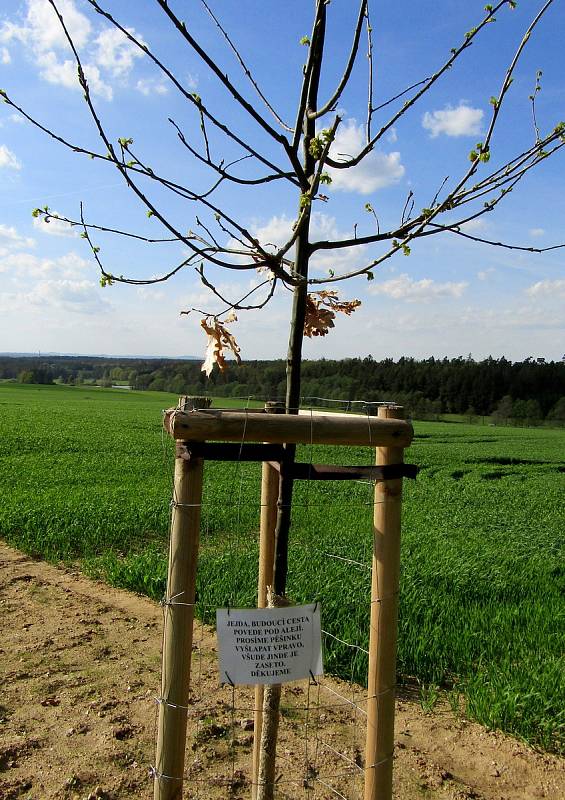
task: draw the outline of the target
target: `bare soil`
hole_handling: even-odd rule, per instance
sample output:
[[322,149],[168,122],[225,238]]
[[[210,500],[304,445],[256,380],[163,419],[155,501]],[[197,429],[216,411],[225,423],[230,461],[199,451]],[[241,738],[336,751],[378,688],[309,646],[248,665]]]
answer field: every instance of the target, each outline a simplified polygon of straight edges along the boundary
[[[119,800],[126,798],[152,799],[156,707],[155,698],[159,693],[162,610],[150,600],[91,581],[79,573],[34,560],[0,543],[0,658],[2,681],[0,704],[0,799]],[[397,703],[394,787],[396,800],[468,800],[532,800],[565,797],[564,759],[534,751],[522,743],[464,720],[441,701],[427,714],[416,699],[404,694]],[[362,691],[326,678],[321,686],[287,686],[284,693],[279,752],[279,798],[360,798],[363,743],[363,714],[348,701],[362,702]],[[185,798],[250,798],[253,700],[251,690],[218,686],[214,633],[200,625],[195,633],[196,645],[187,747]]]

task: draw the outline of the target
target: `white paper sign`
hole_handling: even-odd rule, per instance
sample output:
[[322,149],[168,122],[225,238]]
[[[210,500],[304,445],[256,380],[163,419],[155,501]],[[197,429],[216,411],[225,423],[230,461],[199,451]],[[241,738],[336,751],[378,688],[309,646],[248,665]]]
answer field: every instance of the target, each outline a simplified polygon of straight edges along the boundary
[[279,608],[249,609],[217,609],[216,615],[219,652],[220,682],[243,685],[264,684],[278,684],[323,674],[321,642],[320,604],[316,604]]

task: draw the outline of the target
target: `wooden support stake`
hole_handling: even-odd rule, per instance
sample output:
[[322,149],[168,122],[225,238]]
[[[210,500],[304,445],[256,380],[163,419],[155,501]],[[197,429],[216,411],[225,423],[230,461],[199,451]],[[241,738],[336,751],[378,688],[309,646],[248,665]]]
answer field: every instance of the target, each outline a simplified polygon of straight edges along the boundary
[[187,708],[189,693],[192,647],[197,558],[198,554],[203,475],[203,460],[196,458],[188,461],[178,453],[175,462],[174,488],[167,588],[167,595],[164,606],[165,610],[161,694],[158,724],[154,792],[154,800],[181,800],[182,796],[187,720]]
[[212,398],[206,396],[186,395],[180,397],[178,408],[186,412],[210,408],[212,404]]
[[[364,800],[392,800],[392,782],[396,672],[396,658],[400,549],[402,478],[376,482],[374,520],[374,545],[373,550],[367,702],[367,730],[365,760],[365,781]],[[377,465],[403,464],[403,447],[377,447]],[[379,407],[378,417],[384,419],[403,419],[403,409],[399,407]]]
[[[260,536],[258,590],[258,608],[263,608],[267,606],[267,588],[273,586],[274,567],[275,533],[279,487],[279,474],[275,467],[267,462],[263,462],[262,467]],[[263,685],[256,685],[255,690],[254,713],[254,738],[252,772],[252,800],[257,800],[257,783],[259,771],[260,747],[263,717],[263,709],[264,689]],[[266,403],[265,410],[269,413],[279,413],[284,412],[284,406],[280,409],[276,404]]]

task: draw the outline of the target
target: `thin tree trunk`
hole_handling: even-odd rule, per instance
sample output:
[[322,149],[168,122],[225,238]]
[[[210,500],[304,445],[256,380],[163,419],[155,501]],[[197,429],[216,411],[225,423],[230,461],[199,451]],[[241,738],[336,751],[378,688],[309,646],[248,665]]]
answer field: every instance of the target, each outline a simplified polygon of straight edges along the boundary
[[[308,289],[307,281],[309,268],[310,248],[309,236],[311,220],[311,210],[309,206],[305,211],[306,215],[296,242],[295,265],[295,274],[301,279],[294,289],[286,372],[286,413],[298,414],[300,401],[302,351]],[[291,508],[293,488],[293,480],[290,471],[295,459],[295,445],[285,445],[285,457],[281,466],[281,481],[277,516],[274,585],[276,595],[284,595],[286,588],[286,581],[288,561],[288,539],[291,521]],[[308,111],[316,111],[320,74],[323,55],[326,15],[324,2],[318,5],[319,12],[316,28],[316,34],[311,46],[316,49],[313,54],[314,62],[308,93],[303,125],[303,167],[306,178],[310,182],[315,174],[317,162],[310,152],[310,143],[316,134],[314,120],[308,118]]]
[[[311,211],[309,206],[296,242],[295,275],[301,279],[294,289],[286,372],[286,413],[298,414],[300,402],[302,350],[308,289],[307,283],[310,253],[309,235],[311,219]],[[277,606],[286,604],[286,585],[288,566],[288,547],[291,522],[291,509],[293,490],[292,466],[295,460],[296,445],[288,444],[284,446],[284,456],[282,462],[275,534],[274,588],[270,605]],[[264,692],[263,705],[263,724],[258,781],[257,800],[273,800],[275,785],[275,765],[281,690],[281,685],[267,685]],[[316,161],[309,151],[311,139],[315,136],[315,121],[308,119],[308,111],[316,111],[319,82],[323,53],[326,14],[324,1],[318,1],[316,34],[312,41],[314,64],[308,89],[308,99],[304,113],[303,132],[303,167],[306,178],[310,183],[316,171]],[[302,188],[303,193],[309,189],[309,185]]]

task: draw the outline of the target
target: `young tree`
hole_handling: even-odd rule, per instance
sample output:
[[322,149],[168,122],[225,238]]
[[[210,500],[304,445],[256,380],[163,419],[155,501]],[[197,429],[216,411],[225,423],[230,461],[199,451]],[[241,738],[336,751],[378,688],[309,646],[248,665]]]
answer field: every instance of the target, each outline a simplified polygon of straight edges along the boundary
[[502,421],[505,425],[512,418],[514,402],[511,396],[505,394],[501,399],[496,408],[491,415],[495,421]]
[[547,420],[556,421],[565,421],[565,397],[561,397],[549,412],[546,418]]
[[[349,237],[317,239],[312,224],[312,206],[327,201],[332,182],[341,185],[393,129],[457,63],[496,20],[496,15],[517,7],[512,0],[486,5],[481,17],[431,73],[382,102],[375,103],[373,31],[368,0],[360,0],[352,30],[350,51],[331,91],[320,94],[324,68],[331,76],[336,70],[325,50],[332,7],[326,0],[315,0],[310,34],[303,37],[306,57],[298,90],[294,121],[287,125],[266,96],[260,76],[253,75],[231,35],[206,0],[200,2],[241,67],[243,76],[258,100],[249,100],[240,80],[232,78],[193,35],[190,20],[184,21],[167,0],[153,0],[184,46],[197,56],[212,78],[224,88],[234,107],[228,112],[218,111],[167,66],[167,59],[108,10],[110,3],[86,0],[87,4],[150,63],[178,92],[199,121],[200,143],[179,121],[169,118],[187,159],[210,172],[212,182],[205,190],[193,188],[151,167],[152,158],[141,154],[130,135],[113,139],[98,108],[77,43],[71,33],[69,4],[46,0],[57,17],[74,60],[85,103],[101,145],[100,150],[84,146],[67,133],[48,127],[6,90],[1,90],[4,101],[44,134],[80,155],[112,165],[151,218],[159,222],[165,236],[158,238],[88,220],[82,208],[79,217],[56,215],[46,206],[32,212],[47,223],[60,221],[80,226],[100,271],[102,286],[118,282],[136,285],[160,283],[189,268],[196,270],[203,285],[224,305],[219,313],[203,312],[202,326],[209,340],[203,370],[226,369],[226,352],[240,361],[240,350],[230,325],[240,311],[265,307],[280,289],[293,293],[287,360],[286,409],[296,414],[300,403],[300,374],[303,337],[324,337],[332,327],[337,313],[352,314],[361,301],[339,299],[336,286],[356,276],[372,280],[376,269],[398,255],[408,256],[418,240],[446,232],[506,249],[536,252],[551,249],[487,240],[463,227],[490,214],[533,169],[564,146],[565,122],[554,122],[548,133],[542,133],[536,116],[536,98],[541,88],[539,71],[530,98],[534,139],[511,157],[500,161],[492,143],[519,63],[537,26],[556,0],[545,0],[525,29],[490,104],[490,120],[481,141],[466,155],[457,178],[440,178],[433,197],[423,208],[411,190],[393,226],[382,227],[374,206],[368,201],[364,210],[374,229],[357,223]],[[254,192],[272,186],[295,193],[297,212],[286,242],[278,246],[260,240],[222,200],[227,187]],[[154,245],[169,240],[186,246],[189,255],[159,276],[147,279],[121,274],[107,267],[95,239],[99,230]],[[345,119],[340,106],[353,77],[359,78],[356,63],[364,50],[368,61],[365,140],[356,154],[338,152],[334,144]],[[281,546],[277,563],[276,592],[284,593],[286,569],[286,544],[293,481],[283,478],[278,536]],[[225,297],[218,274],[222,271],[259,274],[262,279],[239,297]],[[342,254],[357,248],[360,262],[353,268],[330,268],[325,276],[312,272],[312,261],[332,253],[337,265]],[[167,195],[194,210],[195,228],[187,233],[170,207]],[[289,462],[294,458],[294,447],[287,448]]]
[[[6,89],[1,92],[5,102],[44,134],[75,153],[111,165],[164,233],[158,238],[89,219],[81,206],[79,216],[53,214],[48,207],[35,209],[34,215],[48,223],[55,221],[79,226],[100,271],[102,286],[119,282],[138,285],[167,281],[184,269],[195,269],[203,285],[223,305],[220,312],[203,311],[201,324],[209,340],[203,370],[225,369],[227,353],[240,360],[240,351],[231,326],[239,312],[266,307],[280,289],[292,293],[292,310],[289,322],[286,391],[286,411],[297,414],[300,403],[300,373],[304,337],[325,336],[334,325],[336,313],[352,314],[361,301],[340,299],[336,287],[355,276],[372,280],[376,270],[395,256],[408,256],[419,240],[446,233],[505,249],[534,252],[550,249],[491,240],[475,234],[463,226],[488,216],[540,163],[560,150],[565,142],[565,123],[556,121],[543,133],[535,113],[542,72],[537,73],[530,98],[533,127],[533,139],[502,159],[497,152],[495,137],[519,62],[539,24],[557,0],[541,2],[521,37],[490,101],[490,118],[480,142],[464,154],[458,176],[438,178],[427,203],[410,190],[392,225],[383,225],[374,203],[364,204],[364,222],[355,224],[349,236],[318,238],[313,225],[313,206],[327,202],[333,186],[342,186],[374,153],[376,147],[469,52],[500,15],[516,7],[514,0],[504,0],[486,5],[477,23],[460,38],[432,72],[376,102],[374,35],[369,0],[359,0],[350,35],[350,49],[336,75],[335,60],[326,48],[335,5],[328,0],[314,0],[310,32],[301,39],[306,58],[297,88],[293,119],[286,123],[268,98],[261,75],[254,75],[232,35],[206,0],[201,5],[242,70],[242,79],[232,77],[196,36],[190,19],[180,17],[182,3],[153,0],[184,46],[198,58],[210,77],[223,88],[232,108],[216,107],[189,86],[187,80],[168,66],[169,59],[110,11],[110,1],[86,0],[86,4],[147,60],[184,100],[199,129],[199,138],[184,122],[169,118],[184,154],[199,175],[203,169],[211,176],[209,186],[194,185],[160,171],[128,132],[116,140],[109,131],[97,102],[78,42],[72,37],[68,0],[45,0],[56,14],[74,62],[85,103],[101,146],[96,148],[82,144],[72,135],[45,124]],[[121,274],[108,266],[95,240],[100,231],[153,245],[166,241],[183,244],[188,255],[155,278]],[[245,192],[295,193],[296,215],[285,242],[275,245],[258,237],[225,199],[227,187]],[[352,82],[360,77],[360,55],[367,55],[364,140],[354,153],[341,153],[335,142],[347,127],[342,106]],[[293,485],[288,468],[294,460],[295,446],[287,445],[281,471],[274,589],[279,596],[285,594],[288,540]],[[221,285],[221,272],[260,275],[260,280],[238,297],[227,296]],[[195,223],[189,232],[182,222],[170,202],[183,202]],[[324,275],[312,270],[314,259],[331,254],[336,262]],[[355,267],[338,268],[344,253],[359,252]],[[256,32],[256,46],[271,47],[272,31]],[[293,5],[293,12],[304,14],[302,3]]]

